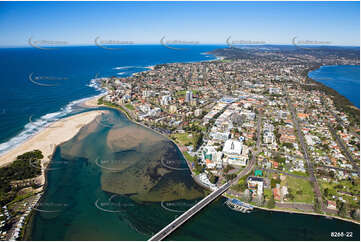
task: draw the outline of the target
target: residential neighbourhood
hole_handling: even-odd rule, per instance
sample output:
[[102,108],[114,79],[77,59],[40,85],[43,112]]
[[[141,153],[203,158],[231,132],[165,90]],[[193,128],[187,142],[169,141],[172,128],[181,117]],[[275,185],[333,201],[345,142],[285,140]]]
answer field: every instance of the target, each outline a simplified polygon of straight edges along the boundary
[[320,60],[304,55],[290,57],[285,55],[283,60],[278,59],[279,56],[266,57],[261,55],[262,63],[257,59],[242,59],[221,57],[217,60],[197,63],[177,63],[153,66],[147,71],[135,74],[126,78],[101,78],[95,80],[100,86],[107,89],[108,94],[99,100],[99,104],[115,105],[134,120],[172,139],[181,150],[195,179],[202,185],[214,190],[228,180],[234,184],[226,195],[263,207],[327,214],[355,219],[359,218],[360,189],[359,184],[359,130],[354,115],[341,110],[333,98],[307,77],[306,72],[321,64],[340,63],[349,64],[359,60],[345,59],[341,61],[330,56]]

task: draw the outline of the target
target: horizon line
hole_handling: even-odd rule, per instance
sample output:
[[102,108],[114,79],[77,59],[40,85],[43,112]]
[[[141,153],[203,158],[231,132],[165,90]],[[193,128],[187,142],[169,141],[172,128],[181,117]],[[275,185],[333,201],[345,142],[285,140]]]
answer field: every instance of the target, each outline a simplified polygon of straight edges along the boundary
[[[360,47],[360,45],[356,45],[350,44],[351,45],[339,44],[332,44],[326,45],[328,44],[321,45],[313,44],[315,45],[309,44],[311,45],[303,44],[297,44],[297,45],[290,43],[267,43],[263,44],[232,44],[232,46],[267,46],[293,46],[297,47],[297,46],[320,47]],[[39,45],[39,47],[49,48],[49,49],[53,48],[76,47],[92,47],[90,46],[100,47],[95,44],[88,44],[83,43],[85,44],[77,44],[55,45],[51,45],[53,46],[45,45]],[[211,45],[230,46],[226,43],[198,43],[196,44],[167,44],[170,46],[198,46]],[[153,45],[166,46],[160,43],[133,43],[131,44],[105,44],[102,46],[136,46],[149,45]],[[23,44],[25,45],[0,45],[0,48],[35,48],[35,47],[28,44]]]

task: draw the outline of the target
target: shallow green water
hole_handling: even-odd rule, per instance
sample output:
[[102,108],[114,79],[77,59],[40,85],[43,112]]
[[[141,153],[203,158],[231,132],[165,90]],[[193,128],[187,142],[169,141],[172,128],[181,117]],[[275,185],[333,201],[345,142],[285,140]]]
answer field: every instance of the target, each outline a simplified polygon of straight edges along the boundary
[[[54,156],[52,164],[47,176],[48,186],[33,221],[31,240],[146,240],[194,204],[204,195],[204,191],[194,183],[178,149],[173,144],[154,132],[132,123],[121,114],[113,110],[85,127],[71,140],[58,147]],[[332,231],[353,232],[354,239],[359,237],[359,225],[312,216],[255,211],[250,214],[242,214],[226,208],[223,197],[214,202],[189,221],[167,239],[174,240],[328,240]],[[168,168],[163,165],[165,161]],[[178,169],[168,169],[173,167]]]

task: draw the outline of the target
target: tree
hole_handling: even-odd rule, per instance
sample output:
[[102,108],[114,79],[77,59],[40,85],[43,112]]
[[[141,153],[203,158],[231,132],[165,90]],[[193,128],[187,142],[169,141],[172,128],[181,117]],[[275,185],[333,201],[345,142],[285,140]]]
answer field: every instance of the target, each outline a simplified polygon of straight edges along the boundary
[[203,168],[201,164],[200,163],[200,159],[196,159],[194,162],[194,167],[195,171],[200,173],[201,171],[202,173]]
[[224,172],[227,173],[229,173],[227,172],[231,170],[235,168],[229,164],[224,168]]
[[233,173],[234,174],[226,174],[225,177],[227,181],[229,181],[235,178],[237,175]]
[[351,212],[351,217],[356,220],[360,220],[360,214],[359,209],[352,209]]
[[321,205],[319,201],[317,196],[315,196],[314,201],[315,201],[314,204],[314,210],[316,213],[320,213],[321,211]]
[[212,173],[210,171],[209,174],[208,178],[211,183],[214,184],[217,182],[218,179],[219,178]]
[[273,193],[271,197],[268,201],[267,204],[267,208],[271,208],[270,209],[275,207],[275,202]]
[[329,193],[329,192],[328,188],[325,188],[324,191],[324,196],[327,197],[328,197]]
[[194,133],[192,133],[193,139],[193,150],[197,150],[202,143],[203,139],[203,133],[192,132]]
[[341,202],[339,206],[339,210],[338,215],[342,217],[345,217],[346,215],[346,204],[342,202]]

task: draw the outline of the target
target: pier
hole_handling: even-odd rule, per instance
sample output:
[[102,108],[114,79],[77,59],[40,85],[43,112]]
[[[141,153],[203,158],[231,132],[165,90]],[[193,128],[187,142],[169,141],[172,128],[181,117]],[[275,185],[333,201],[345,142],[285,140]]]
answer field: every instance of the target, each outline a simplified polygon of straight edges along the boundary
[[231,184],[230,183],[226,183],[216,190],[204,198],[199,202],[191,208],[185,212],[161,230],[156,234],[149,239],[149,241],[160,241],[167,237],[170,234],[194,215],[222,194],[229,188]]

